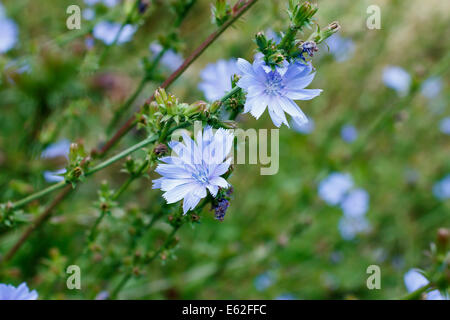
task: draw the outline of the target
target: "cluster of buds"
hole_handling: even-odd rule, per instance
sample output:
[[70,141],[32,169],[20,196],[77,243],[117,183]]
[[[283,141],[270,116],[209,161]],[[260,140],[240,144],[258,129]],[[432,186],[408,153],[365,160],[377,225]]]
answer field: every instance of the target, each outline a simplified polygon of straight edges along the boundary
[[257,33],[255,37],[255,41],[258,47],[258,49],[264,56],[265,63],[273,69],[278,66],[281,67],[285,58],[284,54],[282,52],[279,48],[277,44],[271,39],[267,39],[263,31]]
[[318,6],[307,1],[300,3],[299,0],[289,0],[289,8],[288,12],[291,22],[291,28],[299,30],[310,25],[313,17],[318,10]]
[[233,192],[233,188],[231,186],[229,189],[225,190],[220,190],[218,195],[215,200],[212,204],[212,210],[214,210],[215,218],[216,219],[222,222],[223,222],[228,208],[230,204],[230,202],[231,196]]
[[72,143],[70,146],[70,150],[68,158],[69,158],[69,164],[66,172],[64,175],[65,180],[67,183],[71,183],[74,188],[77,183],[83,179],[84,173],[87,168],[89,164],[89,159],[82,143]]
[[213,20],[212,22],[216,24],[216,25],[220,27],[222,25],[229,19],[231,12],[231,10],[227,0],[216,0],[214,5],[211,6],[212,16]]
[[4,227],[8,228],[13,227],[16,223],[21,222],[25,222],[27,221],[26,216],[22,210],[15,210],[12,203],[10,202],[9,202],[5,204],[0,204],[0,230]]

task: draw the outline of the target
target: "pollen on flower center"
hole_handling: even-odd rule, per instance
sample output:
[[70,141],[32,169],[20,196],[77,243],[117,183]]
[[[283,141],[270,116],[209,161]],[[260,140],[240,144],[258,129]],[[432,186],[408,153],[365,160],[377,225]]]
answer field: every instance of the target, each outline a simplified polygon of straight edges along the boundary
[[275,95],[279,94],[279,90],[283,88],[282,79],[281,75],[277,72],[275,71],[271,71],[268,75],[266,84],[265,93],[271,95]]

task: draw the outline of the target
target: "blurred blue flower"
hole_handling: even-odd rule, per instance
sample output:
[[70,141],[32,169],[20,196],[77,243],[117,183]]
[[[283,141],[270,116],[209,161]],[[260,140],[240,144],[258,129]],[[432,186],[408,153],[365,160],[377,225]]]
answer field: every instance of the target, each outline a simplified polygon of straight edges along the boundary
[[44,171],[43,176],[44,174],[44,179],[48,182],[52,183],[55,182],[59,182],[64,181],[65,178],[62,176],[60,175],[66,173],[66,169],[65,168],[54,171]]
[[[109,45],[113,43],[116,36],[120,29],[121,24],[113,22],[105,21],[101,21],[94,26],[93,32],[93,36],[97,39],[102,40],[105,44]],[[126,24],[120,33],[119,37],[116,44],[121,44],[130,41],[137,29],[134,25]]]
[[368,221],[364,216],[358,217],[343,216],[340,220],[338,226],[341,235],[344,240],[350,240],[354,239],[357,234],[366,232],[370,230],[370,225]]
[[102,3],[106,6],[108,7],[112,7],[116,6],[119,2],[119,0],[84,0],[85,4],[89,6],[91,6],[96,5],[96,4],[101,2]]
[[330,53],[334,56],[334,59],[338,62],[343,62],[351,58],[355,50],[355,46],[353,41],[349,38],[343,37],[336,33],[327,39],[326,42],[329,48]]
[[436,183],[433,187],[433,192],[436,198],[443,200],[450,199],[450,174],[449,174],[441,180]]
[[162,195],[168,203],[173,203],[184,199],[183,206],[183,210],[184,214],[195,208],[201,199],[207,197],[207,190],[209,190],[212,196],[216,196],[219,188],[229,188],[228,182],[221,176],[227,172],[231,163],[231,159],[226,159],[232,148],[234,136],[232,132],[222,129],[218,129],[214,135],[211,127],[206,127],[203,133],[199,131],[195,142],[183,132],[183,143],[175,141],[169,143],[170,148],[178,155],[160,158],[163,163],[158,165],[155,171],[163,176],[153,181],[153,189],[160,189],[166,192]]
[[[404,282],[408,292],[413,292],[428,284],[429,282],[422,273],[420,273],[418,269],[410,269],[404,276]],[[426,300],[448,300],[449,298],[448,296],[444,296],[437,290],[433,290],[428,292],[426,296]]]
[[383,81],[386,86],[396,91],[398,95],[403,96],[407,95],[409,91],[411,84],[411,77],[408,72],[406,72],[403,68],[396,66],[386,66],[383,72]]
[[[183,64],[184,60],[182,56],[171,49],[170,49],[165,52],[160,61],[162,65],[163,65],[168,69],[173,72],[177,69]],[[155,42],[151,43],[149,48],[153,55],[155,56],[159,54],[163,49],[163,48],[159,43]]]
[[107,291],[103,291],[99,292],[95,298],[95,300],[107,300],[109,297],[109,292]]
[[423,82],[421,88],[421,94],[427,98],[430,99],[436,98],[441,92],[443,86],[441,77],[430,77]]
[[[13,20],[8,18],[4,16],[4,12],[0,16],[0,53],[5,53],[14,47],[17,42],[18,38],[18,29],[17,25]],[[2,6],[3,12],[4,10]]]
[[0,284],[0,300],[35,300],[38,298],[38,294],[35,290],[31,291],[29,289],[26,283],[22,283],[17,287],[11,286],[13,285]]
[[82,13],[84,19],[89,21],[95,18],[95,11],[91,8],[87,8],[83,10]]
[[235,59],[228,60],[220,60],[213,64],[209,64],[201,71],[200,76],[202,80],[198,87],[201,90],[208,101],[213,101],[218,100],[223,97],[226,93],[232,89],[231,83],[233,75],[238,73],[238,70]]
[[298,124],[294,121],[291,121],[290,123],[294,131],[298,132],[298,133],[306,135],[311,133],[313,132],[315,128],[315,124],[314,120],[308,117],[308,122],[305,123],[301,125],[296,125]]
[[335,205],[339,204],[347,193],[353,186],[353,182],[352,177],[348,174],[333,172],[326,178],[321,181],[318,187],[318,191],[319,197],[329,204],[331,205]]
[[358,132],[356,128],[354,126],[348,125],[346,125],[342,127],[341,132],[341,136],[344,141],[350,143],[356,140],[358,136]]
[[70,141],[66,139],[64,139],[50,145],[42,151],[41,156],[41,158],[47,159],[51,158],[64,157],[68,158],[68,157],[70,150]]
[[370,199],[369,195],[366,190],[360,188],[356,189],[350,191],[345,197],[341,203],[341,208],[345,216],[354,218],[361,217],[365,215],[369,208],[369,203]]
[[279,34],[274,31],[275,30],[268,28],[265,33],[267,39],[272,40],[277,44],[279,44],[281,42],[281,38]]
[[440,123],[440,131],[445,134],[450,135],[450,117],[445,117],[447,118],[442,119]]
[[276,297],[275,300],[297,300],[297,299],[294,295],[287,293],[283,294],[282,294]]
[[273,285],[275,278],[274,280],[274,275],[270,272],[266,272],[257,276],[254,280],[254,285],[257,291],[263,291]]
[[271,118],[275,126],[279,127],[284,123],[289,127],[285,112],[289,114],[296,123],[300,126],[308,121],[307,117],[293,100],[309,100],[321,94],[321,89],[305,89],[312,81],[315,75],[312,71],[312,65],[299,62],[285,63],[284,67],[273,70],[266,66],[262,60],[258,59],[254,61],[253,65],[243,59],[238,59],[238,68],[242,76],[237,85],[247,92],[247,99],[244,108],[244,113],[249,112],[257,119],[263,114],[267,107]]

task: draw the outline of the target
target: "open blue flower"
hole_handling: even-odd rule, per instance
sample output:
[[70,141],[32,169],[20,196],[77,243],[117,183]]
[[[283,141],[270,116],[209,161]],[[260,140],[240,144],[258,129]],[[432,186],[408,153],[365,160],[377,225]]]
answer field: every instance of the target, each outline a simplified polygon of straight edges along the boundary
[[208,101],[213,101],[218,100],[223,97],[226,93],[232,89],[232,79],[233,75],[238,73],[238,70],[235,59],[231,59],[229,60],[220,60],[213,64],[209,64],[202,70],[200,74],[202,81],[198,86]]
[[411,77],[407,71],[400,67],[396,66],[387,66],[383,72],[383,81],[386,86],[390,88],[395,90],[399,96],[406,96],[410,89],[411,83],[412,82]]
[[[183,64],[184,60],[182,56],[173,50],[169,48],[162,56],[160,61],[162,65],[163,65],[172,72],[176,70]],[[152,42],[149,47],[150,50],[154,56],[156,56],[163,50],[163,46],[157,42]]]
[[13,48],[17,42],[18,38],[18,29],[17,25],[13,20],[8,18],[4,16],[4,9],[5,8],[1,7],[0,18],[0,54],[5,53]]
[[244,113],[249,112],[257,119],[262,115],[268,107],[270,117],[274,124],[279,128],[283,123],[289,127],[285,112],[289,114],[296,123],[300,126],[308,121],[306,116],[293,100],[309,100],[321,94],[321,89],[305,89],[314,79],[315,73],[312,73],[312,64],[299,61],[289,63],[285,62],[284,66],[273,70],[266,66],[262,59],[255,59],[253,65],[243,59],[238,59],[237,65],[242,77],[236,84],[247,92],[247,99],[244,108]]
[[228,182],[221,176],[228,171],[231,161],[227,156],[230,152],[233,144],[233,136],[232,132],[222,129],[218,129],[214,135],[212,128],[206,127],[203,133],[199,130],[195,143],[185,132],[183,135],[183,143],[175,141],[169,143],[170,147],[177,156],[162,157],[160,160],[165,163],[158,165],[155,171],[161,175],[162,177],[153,181],[153,189],[160,189],[165,192],[163,196],[168,203],[174,203],[184,199],[183,206],[183,210],[184,214],[195,208],[201,199],[207,197],[207,189],[214,198],[220,188],[229,188]]
[[369,208],[369,204],[370,198],[368,193],[363,189],[359,188],[350,191],[343,200],[340,205],[343,212],[345,216],[354,218],[361,217],[365,215]]
[[[105,44],[110,45],[114,42],[117,34],[120,30],[121,25],[119,23],[106,21],[101,21],[94,26],[93,31],[93,36],[98,39],[104,42]],[[137,29],[134,25],[126,24],[121,31],[116,44],[121,44],[127,42],[129,42],[132,38]]]
[[348,174],[333,172],[326,178],[320,182],[318,189],[319,196],[326,202],[331,205],[336,205],[340,203],[344,198],[347,193],[353,186],[353,181],[352,177]]
[[[404,282],[408,292],[413,292],[428,284],[429,282],[422,273],[420,273],[418,269],[410,269],[404,276]],[[433,290],[428,292],[426,296],[426,300],[449,300],[449,297],[443,295],[437,290]]]
[[11,286],[13,285],[0,284],[0,300],[36,300],[38,297],[36,290],[30,291],[26,283],[22,283],[17,287]]

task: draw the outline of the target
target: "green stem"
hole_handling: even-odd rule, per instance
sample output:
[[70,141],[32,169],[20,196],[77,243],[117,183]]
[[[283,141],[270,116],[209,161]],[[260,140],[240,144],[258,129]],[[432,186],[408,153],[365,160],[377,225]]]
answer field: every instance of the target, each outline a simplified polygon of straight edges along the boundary
[[[167,247],[172,241],[175,235],[182,225],[176,225],[178,226],[174,226],[171,232],[168,236],[165,241],[152,256],[145,261],[146,264],[149,264],[157,258],[163,250],[165,250]],[[110,299],[115,299],[119,293],[123,288],[132,276],[132,271],[128,271],[124,276],[122,279],[112,292],[111,291]]]
[[85,173],[85,176],[89,176],[99,171],[124,158],[134,152],[156,141],[157,141],[158,137],[156,135],[152,135],[146,139],[136,144],[131,147],[112,157],[96,166],[89,170]]
[[61,189],[67,185],[66,181],[62,181],[60,182],[52,185],[46,188],[27,197],[14,203],[13,202],[12,208],[15,209],[19,208],[33,201],[43,197],[48,194],[54,191]]
[[432,287],[432,285],[433,284],[429,283],[428,284],[420,288],[415,291],[408,294],[398,299],[399,300],[416,300],[421,298],[422,294]]

